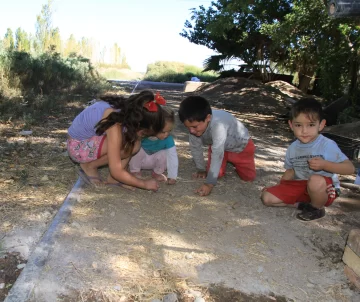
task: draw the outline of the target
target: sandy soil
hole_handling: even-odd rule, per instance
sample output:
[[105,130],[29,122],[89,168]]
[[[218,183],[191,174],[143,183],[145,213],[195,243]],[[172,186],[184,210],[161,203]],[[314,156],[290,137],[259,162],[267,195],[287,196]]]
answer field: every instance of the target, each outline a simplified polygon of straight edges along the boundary
[[[200,197],[192,192],[202,183],[189,178],[194,169],[188,146],[186,129],[178,122],[174,134],[180,160],[179,181],[174,187],[163,184],[157,194],[138,189],[133,192],[118,188],[85,188],[80,195],[80,202],[74,205],[71,218],[59,231],[53,250],[41,273],[33,294],[33,301],[154,301],[169,298],[169,293],[175,293],[180,301],[193,302],[201,297],[209,301],[360,301],[360,293],[352,288],[343,273],[342,255],[348,233],[351,229],[360,227],[360,215],[359,194],[345,189],[334,205],[327,209],[327,215],[317,222],[303,223],[295,219],[296,209],[265,208],[259,198],[262,187],[277,183],[283,170],[283,160],[286,148],[293,138],[285,123],[276,118],[286,112],[287,94],[248,80],[243,80],[205,88],[200,93],[209,99],[214,106],[229,110],[248,126],[257,147],[256,157],[257,179],[252,183],[243,183],[229,164],[226,176],[220,180],[210,196]],[[8,133],[0,146],[8,148],[11,141],[25,139],[24,143],[5,155],[8,165],[1,168],[1,186],[6,195],[1,200],[0,227],[1,251],[19,251],[26,260],[43,233],[76,179],[75,169],[70,160],[63,155],[65,130],[75,112],[73,106],[61,121],[46,123],[51,128],[41,133],[50,140],[37,142],[36,137],[20,138],[17,130],[2,124],[3,133]],[[175,111],[184,94],[162,91]],[[33,153],[37,164],[32,167],[26,165],[29,153]],[[42,145],[34,151],[36,144]]]

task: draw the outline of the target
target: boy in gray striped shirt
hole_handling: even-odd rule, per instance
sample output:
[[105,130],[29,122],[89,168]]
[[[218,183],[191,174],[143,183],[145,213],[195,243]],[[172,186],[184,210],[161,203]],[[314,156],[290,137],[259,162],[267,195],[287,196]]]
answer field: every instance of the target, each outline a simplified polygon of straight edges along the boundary
[[[180,105],[179,112],[179,117],[181,121],[188,129],[190,133],[189,138],[191,153],[196,166],[197,170],[192,176],[196,178],[206,178],[205,182],[196,192],[201,196],[209,195],[216,184],[218,178],[225,175],[227,161],[233,163],[240,178],[246,181],[251,181],[255,179],[256,175],[254,157],[255,147],[246,127],[231,114],[222,110],[212,110],[209,103],[205,98],[198,96],[190,96],[183,100]],[[208,151],[208,162],[206,166],[203,154],[203,146],[209,146]]]

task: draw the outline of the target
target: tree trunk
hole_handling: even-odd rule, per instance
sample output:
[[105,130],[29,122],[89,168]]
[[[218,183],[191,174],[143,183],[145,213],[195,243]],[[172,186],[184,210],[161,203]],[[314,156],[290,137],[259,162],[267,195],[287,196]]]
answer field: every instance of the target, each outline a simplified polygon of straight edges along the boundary
[[359,64],[355,57],[352,61],[351,59],[350,66],[349,75],[350,79],[349,94],[352,98],[354,103],[359,103],[355,96],[356,96],[358,80]]
[[309,88],[312,77],[302,74],[299,73],[299,88],[302,92],[307,93],[307,92]]

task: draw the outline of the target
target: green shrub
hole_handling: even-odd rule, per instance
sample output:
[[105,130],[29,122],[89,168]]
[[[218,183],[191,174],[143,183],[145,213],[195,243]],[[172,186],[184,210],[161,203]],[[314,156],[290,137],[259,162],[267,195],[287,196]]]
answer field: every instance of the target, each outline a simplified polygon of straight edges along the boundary
[[201,68],[195,67],[197,66],[187,65],[183,63],[175,62],[162,61],[158,61],[154,63],[147,66],[147,71],[144,77],[144,80],[151,81],[162,82],[179,83],[183,83],[190,80],[192,76],[198,77],[201,81],[206,82],[210,82],[214,81],[218,78],[218,74],[211,72],[202,72]]
[[7,51],[0,53],[0,120],[15,119],[21,119],[25,124],[29,125],[39,122],[52,112],[58,109],[71,99],[71,95],[80,94],[86,98],[93,97],[102,90],[111,87],[104,78],[100,77],[89,60],[80,56],[74,55],[64,58],[57,53],[48,52],[36,57],[31,56],[28,52]]

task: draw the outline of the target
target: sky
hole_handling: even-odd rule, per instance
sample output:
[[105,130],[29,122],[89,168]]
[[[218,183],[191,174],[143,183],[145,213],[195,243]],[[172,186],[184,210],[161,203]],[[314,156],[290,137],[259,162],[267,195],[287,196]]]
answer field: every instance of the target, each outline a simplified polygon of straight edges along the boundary
[[[94,39],[102,45],[110,46],[117,43],[125,54],[131,70],[145,72],[147,64],[160,60],[180,62],[201,67],[204,60],[215,53],[206,47],[194,44],[179,35],[183,28],[186,20],[190,20],[191,15],[190,8],[198,8],[201,4],[207,8],[211,5],[211,0],[53,0],[53,27],[59,27],[62,40],[67,40],[72,33],[78,41],[83,37]],[[36,16],[40,14],[43,5],[47,3],[47,0],[0,0],[0,37],[3,38],[7,28],[11,28],[13,32],[20,27],[27,32],[35,33]]]

